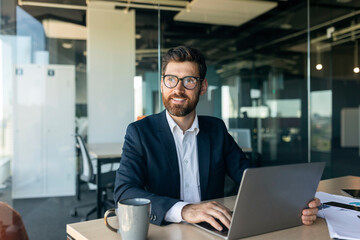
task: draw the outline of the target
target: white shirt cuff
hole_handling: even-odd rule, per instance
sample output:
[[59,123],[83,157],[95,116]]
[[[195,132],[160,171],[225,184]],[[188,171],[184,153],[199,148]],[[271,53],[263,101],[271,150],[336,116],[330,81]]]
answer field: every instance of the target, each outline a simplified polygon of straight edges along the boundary
[[191,203],[186,202],[182,202],[180,201],[175,204],[169,209],[165,215],[165,221],[170,222],[178,223],[182,221],[183,220],[181,214],[183,207]]

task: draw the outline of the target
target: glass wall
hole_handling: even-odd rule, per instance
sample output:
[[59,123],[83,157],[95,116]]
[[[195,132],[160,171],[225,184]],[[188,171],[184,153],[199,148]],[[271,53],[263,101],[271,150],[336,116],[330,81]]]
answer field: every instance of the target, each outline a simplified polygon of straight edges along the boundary
[[[360,1],[355,0],[227,1],[188,0],[160,1],[140,1],[136,4],[129,1],[103,1],[105,7],[123,14],[135,12],[135,38],[134,61],[130,60],[135,73],[132,79],[123,79],[121,75],[113,79],[114,83],[134,82],[134,98],[115,99],[119,106],[135,104],[132,120],[163,111],[160,90],[160,61],[162,54],[172,47],[187,45],[197,48],[205,55],[208,67],[207,78],[209,85],[208,91],[200,100],[197,110],[198,115],[211,115],[222,119],[237,142],[250,155],[253,162],[258,166],[320,161],[326,161],[327,165],[323,178],[360,174],[359,145],[359,107],[360,103],[359,54],[359,13]],[[45,160],[46,152],[62,152],[64,148],[71,152],[64,162],[73,167],[68,172],[57,179],[74,179],[75,167],[74,139],[63,146],[57,144],[60,135],[56,135],[43,126],[52,126],[56,130],[61,129],[61,123],[68,122],[73,134],[78,133],[87,138],[89,125],[89,70],[89,28],[86,2],[77,0],[33,1],[20,5],[14,0],[0,0],[0,200],[13,204],[12,187],[35,186],[40,193],[51,184],[44,176],[56,173],[49,170],[54,163]],[[19,85],[27,71],[25,66],[54,66],[40,74],[48,84],[58,76],[55,66],[73,66],[69,84],[46,89],[38,80],[25,81],[25,85]],[[14,175],[19,174],[12,161],[20,151],[44,160],[21,162],[26,168],[44,179],[31,178],[28,186],[25,180],[15,181]],[[19,126],[27,126],[37,110],[39,121],[32,127],[32,133],[19,132]],[[116,49],[121,46],[121,38],[117,43],[107,48]],[[62,118],[69,111],[73,113],[67,121]],[[49,106],[46,115],[39,106]],[[102,55],[107,61],[111,53],[106,52]],[[50,96],[59,96],[50,105]],[[117,107],[111,107],[114,114],[120,111]],[[24,147],[19,151],[14,151],[19,144]],[[73,91],[73,100],[67,94]],[[69,105],[60,105],[70,99]],[[73,90],[66,88],[74,83]],[[113,116],[103,116],[104,121]],[[103,100],[93,98],[96,103]],[[50,119],[57,114],[61,117]]]
[[[157,113],[163,109],[159,92],[159,56],[168,49],[180,45],[190,45],[198,48],[205,54],[209,70],[207,76],[210,91],[199,102],[198,113],[222,118],[236,139],[240,141],[239,129],[250,129],[250,140],[247,144],[253,151],[254,161],[259,165],[326,160],[329,167],[336,163],[340,157],[348,156],[352,159],[359,157],[354,143],[347,143],[345,130],[348,111],[359,106],[357,68],[358,63],[357,12],[357,1],[336,1],[314,0],[309,2],[309,32],[307,15],[308,5],[303,1],[271,1],[252,3],[246,6],[259,10],[242,18],[238,17],[244,5],[222,6],[222,13],[216,13],[219,3],[204,9],[201,1],[178,3],[169,9],[154,3],[151,8],[130,6],[136,13],[136,58],[135,117]],[[76,0],[67,8],[18,5],[13,1],[2,1],[1,20],[1,78],[1,156],[11,158],[13,137],[12,101],[13,95],[12,75],[14,64],[55,64],[76,66],[76,128],[86,136],[87,121],[86,40],[86,6],[79,10]],[[332,166],[328,176],[345,174],[340,170],[343,162],[338,166]],[[310,48],[310,62],[306,57]],[[130,9],[119,6],[119,11]],[[310,41],[308,45],[308,31],[310,35]],[[306,85],[309,76],[310,86]],[[310,144],[307,138],[310,131]],[[310,94],[308,103],[308,89]]]
[[139,76],[142,84],[140,95],[139,97],[135,97],[135,101],[136,107],[140,108],[140,110],[136,115],[137,117],[150,115],[154,113],[158,113],[160,110],[160,99],[159,84],[159,53],[160,49],[159,46],[160,42],[159,37],[159,33],[158,16],[161,12],[156,8],[152,10],[144,9],[136,9],[136,75]]
[[[194,2],[190,4],[191,12],[174,13],[173,20],[163,21],[165,25],[163,35],[165,40],[162,46],[168,48],[182,44],[189,45],[199,48],[206,56],[209,69],[207,76],[210,86],[208,95],[203,98],[198,108],[198,114],[205,114],[220,117],[224,120],[236,140],[240,141],[245,137],[239,133],[249,131],[250,135],[248,142],[241,142],[251,149],[254,162],[258,165],[269,165],[287,163],[308,162],[307,93],[307,47],[307,25],[306,2],[302,1],[282,2],[240,2],[230,6],[223,6],[220,2],[208,8],[204,11],[200,11],[200,3]],[[240,17],[245,7],[258,10]],[[216,10],[220,8],[227,10],[221,13]],[[195,18],[197,22],[188,22]],[[184,30],[179,34],[179,28]]]
[[[179,12],[166,13],[162,17],[163,40],[160,45],[165,49],[183,44],[197,47],[205,54],[209,68],[207,76],[210,86],[207,96],[203,97],[197,110],[198,114],[212,115],[223,119],[234,137],[245,148],[251,145],[253,161],[257,166],[314,161],[327,161],[327,166],[323,177],[326,178],[358,173],[359,156],[358,109],[360,103],[358,93],[358,46],[356,25],[358,16],[357,10],[358,1],[298,1],[258,2],[261,6],[257,12],[240,20],[242,5],[232,4],[231,9],[221,4],[206,7],[203,11],[199,0],[191,3],[189,9]],[[250,130],[250,141],[244,142],[247,136],[242,133]],[[222,15],[218,9],[224,10]]]
[[327,176],[333,177],[347,175],[359,175],[360,164],[359,159],[359,110],[360,98],[359,94],[360,89],[358,56],[359,54],[358,43],[359,33],[358,29],[359,15],[358,9],[360,1],[310,1],[310,30],[310,38],[311,60],[310,62],[311,74],[311,155],[313,160],[320,160],[327,161],[330,170]]
[[84,11],[70,9],[66,10],[35,6],[19,6],[16,1],[1,1],[0,50],[0,177],[1,200],[8,202],[12,205],[12,199],[58,196],[69,196],[75,193],[75,185],[76,164],[74,144],[75,140],[73,136],[75,132],[83,130],[87,114],[86,105],[87,100],[86,91],[86,32],[84,16]]
[[[238,141],[237,129],[249,129],[251,137],[249,143],[254,153],[253,158],[259,165],[326,160],[331,167],[342,156],[358,157],[355,143],[347,142],[345,130],[348,111],[359,106],[357,67],[358,63],[357,10],[357,1],[338,1],[314,0],[309,2],[310,31],[307,28],[307,3],[303,1],[275,1],[259,2],[248,7],[262,7],[259,11],[242,19],[238,18],[242,5],[222,6],[224,10],[221,14],[213,15],[219,4],[202,10],[201,1],[195,1],[168,9],[155,4],[152,9],[140,7],[129,8],[136,11],[136,87],[136,116],[148,115],[159,112],[162,108],[159,90],[159,56],[169,48],[184,44],[199,48],[207,57],[209,90],[199,103],[198,113],[215,116],[223,119]],[[65,8],[17,5],[15,1],[2,1],[1,20],[1,91],[1,156],[11,158],[13,137],[12,101],[13,95],[12,75],[14,65],[23,64],[49,64],[74,65],[76,74],[76,127],[86,135],[87,98],[86,67],[86,8],[76,10],[77,2],[73,1],[74,8]],[[345,174],[335,170],[328,176]],[[308,46],[310,50],[310,61],[307,60]],[[307,90],[309,89],[311,102],[309,104]],[[307,139],[310,127],[310,145]],[[308,76],[311,83],[308,89],[307,82]],[[309,47],[307,36],[309,31],[310,37]],[[127,8],[118,7],[119,11]],[[309,159],[308,146],[311,152]]]

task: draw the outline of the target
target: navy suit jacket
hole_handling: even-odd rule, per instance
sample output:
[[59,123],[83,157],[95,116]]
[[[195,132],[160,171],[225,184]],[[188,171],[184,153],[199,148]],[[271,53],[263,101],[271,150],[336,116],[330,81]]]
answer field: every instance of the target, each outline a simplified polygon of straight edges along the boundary
[[[161,113],[149,116],[141,120],[132,123],[128,126],[123,147],[122,157],[120,166],[117,171],[116,176],[114,194],[115,203],[123,199],[138,197],[146,198],[151,200],[151,215],[150,219],[151,223],[159,225],[165,224],[164,218],[166,213],[176,202],[180,201],[180,179],[177,153],[174,139],[166,118],[166,111],[161,112]],[[217,118],[212,117],[198,116],[199,128],[200,130],[197,137],[199,169],[201,196],[201,200],[206,200],[223,197],[224,193],[224,182],[226,173],[234,180],[239,183],[241,180],[243,172],[250,164],[246,156],[229,134],[223,121]]]

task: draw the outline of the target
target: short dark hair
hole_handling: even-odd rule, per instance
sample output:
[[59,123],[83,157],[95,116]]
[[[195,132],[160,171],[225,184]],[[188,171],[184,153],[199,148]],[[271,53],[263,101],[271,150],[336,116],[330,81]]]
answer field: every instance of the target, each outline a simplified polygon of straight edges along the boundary
[[162,61],[162,72],[165,73],[166,68],[169,62],[173,61],[176,62],[183,62],[187,61],[194,62],[198,64],[199,73],[201,79],[204,79],[206,74],[207,69],[205,61],[205,57],[200,53],[200,51],[194,48],[186,46],[180,46],[173,48],[169,49],[167,53],[163,56]]

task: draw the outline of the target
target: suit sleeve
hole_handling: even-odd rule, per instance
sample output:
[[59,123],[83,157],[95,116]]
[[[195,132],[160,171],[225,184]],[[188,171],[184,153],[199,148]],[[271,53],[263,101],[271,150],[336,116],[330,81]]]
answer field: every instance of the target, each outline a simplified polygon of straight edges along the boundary
[[150,222],[157,225],[162,225],[167,223],[164,219],[166,212],[176,203],[180,200],[158,195],[146,191],[146,185],[150,178],[147,167],[148,161],[151,161],[144,153],[139,132],[135,124],[129,124],[126,134],[120,165],[116,173],[116,176],[114,192],[114,199],[116,204],[120,200],[131,198],[148,198],[151,202],[151,207]]
[[222,127],[224,130],[225,137],[224,146],[224,154],[226,165],[226,169],[227,173],[232,179],[238,183],[240,183],[242,178],[243,173],[245,169],[252,167],[251,163],[249,159],[246,155],[241,149],[230,134],[228,132],[224,123],[222,121]]

